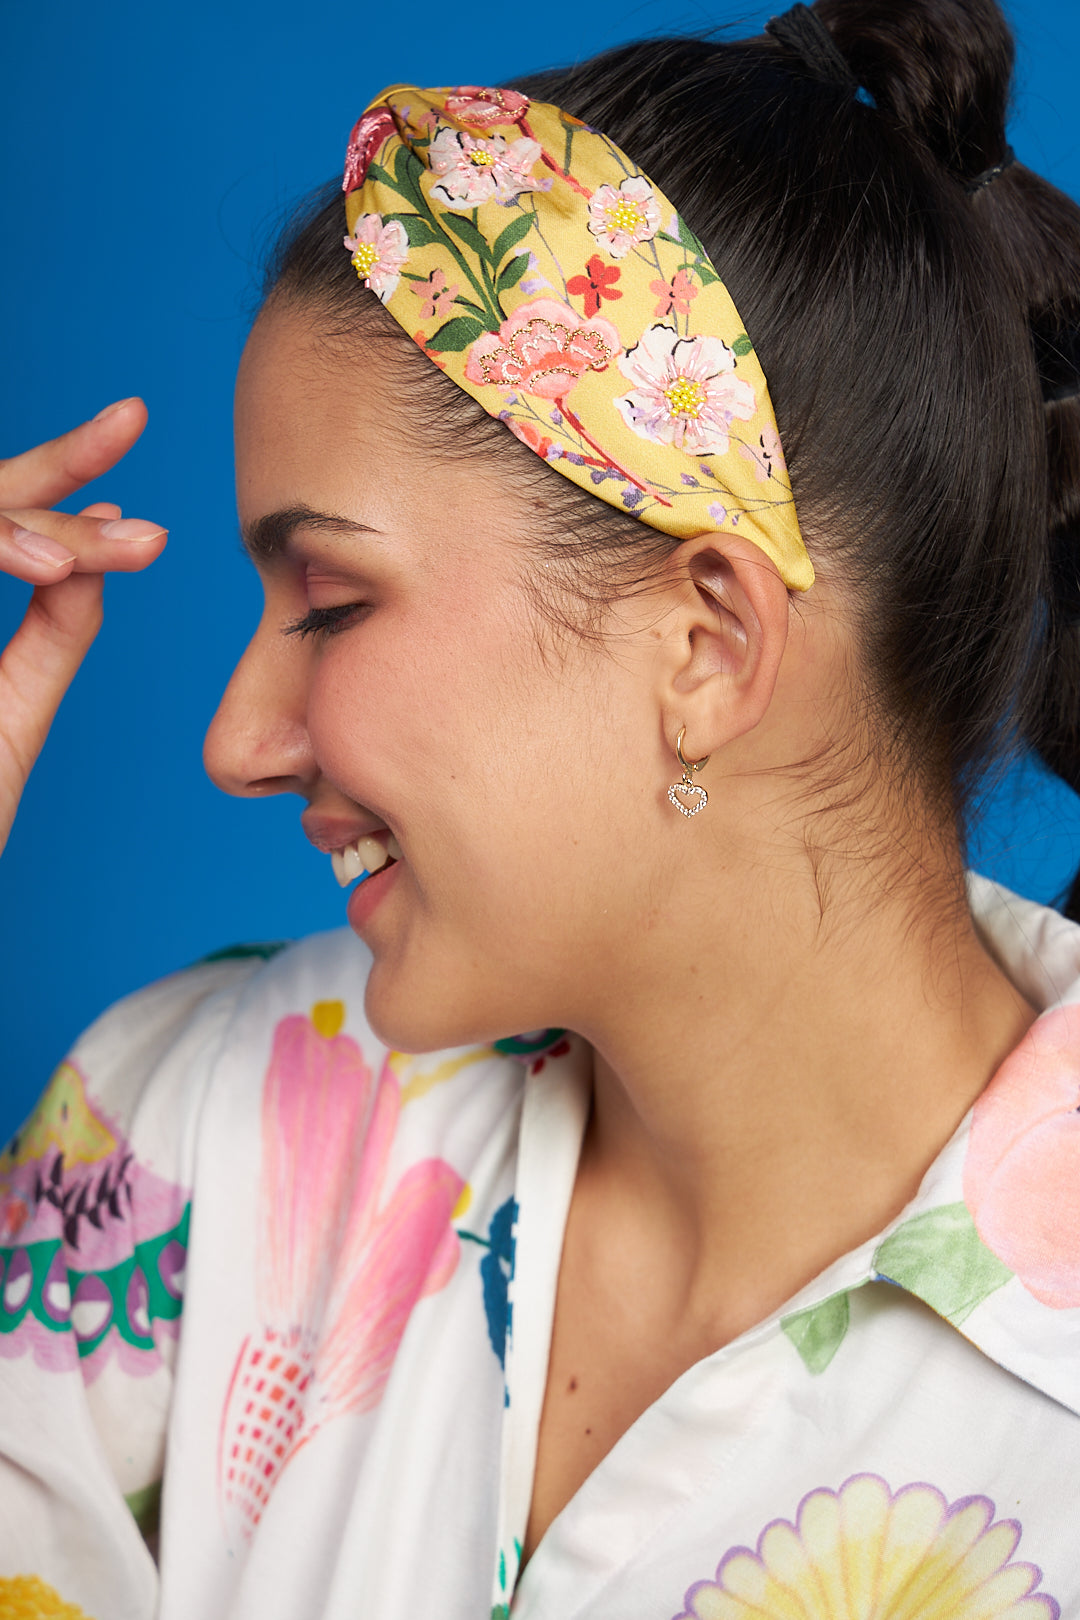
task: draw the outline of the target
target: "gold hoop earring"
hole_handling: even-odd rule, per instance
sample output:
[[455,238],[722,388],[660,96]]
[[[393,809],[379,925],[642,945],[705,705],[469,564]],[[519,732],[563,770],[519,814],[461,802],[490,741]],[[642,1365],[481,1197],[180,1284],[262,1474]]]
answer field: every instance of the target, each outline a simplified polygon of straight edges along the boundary
[[684,725],[680,731],[676,745],[676,752],[682,771],[682,779],[668,787],[668,797],[673,806],[685,816],[690,817],[704,809],[708,802],[708,794],[704,787],[694,781],[694,773],[700,772],[709,762],[709,755],[697,761],[687,761],[681,751],[686,729]]

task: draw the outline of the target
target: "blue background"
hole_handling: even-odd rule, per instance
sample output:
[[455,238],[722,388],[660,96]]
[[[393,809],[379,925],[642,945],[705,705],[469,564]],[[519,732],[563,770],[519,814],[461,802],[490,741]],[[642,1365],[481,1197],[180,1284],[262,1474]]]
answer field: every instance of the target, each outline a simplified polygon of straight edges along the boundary
[[[299,800],[229,801],[201,773],[201,734],[258,613],[258,583],[238,552],[231,480],[231,386],[255,300],[262,252],[297,198],[339,172],[347,133],[368,98],[386,82],[492,82],[664,29],[700,30],[735,20],[749,34],[781,6],[583,7],[578,0],[551,0],[543,7],[454,7],[438,0],[360,6],[325,0],[188,0],[176,7],[131,0],[0,0],[3,255],[0,259],[0,452],[6,454],[60,432],[118,397],[141,393],[151,409],[149,430],[128,460],[83,498],[111,498],[170,527],[170,547],[147,575],[109,580],[106,627],[69,696],[35,774],[0,872],[3,1032],[0,1065],[0,1142],[19,1120],[73,1036],[115,997],[226,943],[291,936],[342,921],[343,904],[326,859],[309,848],[298,827]],[[1011,139],[1022,158],[1077,195],[1080,187],[1076,83],[1080,5],[1026,0],[1011,7],[1020,43],[1019,92]],[[973,852],[981,868],[1039,899],[1058,896],[1080,858],[1080,802],[1027,766],[994,791]],[[0,632],[6,640],[22,612],[26,588],[0,581]]]

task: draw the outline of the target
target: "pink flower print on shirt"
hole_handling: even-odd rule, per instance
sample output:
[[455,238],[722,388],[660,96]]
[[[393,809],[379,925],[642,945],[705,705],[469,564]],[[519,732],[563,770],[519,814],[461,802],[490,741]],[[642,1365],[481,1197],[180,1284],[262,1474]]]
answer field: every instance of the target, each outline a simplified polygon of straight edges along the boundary
[[453,302],[459,291],[459,284],[447,284],[445,273],[440,267],[436,267],[427,278],[412,284],[411,290],[421,301],[420,313],[425,318],[441,317]]
[[468,211],[492,198],[506,204],[523,192],[547,190],[551,183],[550,179],[536,180],[530,172],[542,153],[537,141],[521,137],[508,144],[502,137],[484,138],[443,126],[438,132],[428,149],[431,172],[439,177],[432,189],[432,196],[452,210]]
[[546,399],[561,400],[587,371],[603,371],[622,350],[618,335],[611,323],[600,317],[584,318],[560,301],[540,298],[520,305],[511,317],[502,323],[498,334],[486,333],[472,344],[464,373],[470,381],[514,388]]
[[446,112],[455,122],[485,129],[508,124],[519,124],[526,114],[530,105],[529,98],[513,90],[465,85],[456,87],[448,96],[445,103]]
[[698,294],[698,288],[694,285],[692,277],[685,268],[681,267],[675,271],[670,283],[656,278],[650,284],[650,291],[657,295],[658,301],[654,311],[654,317],[659,318],[666,317],[673,312],[677,315],[687,316],[690,312],[690,303]]
[[397,288],[401,271],[408,257],[408,240],[404,226],[398,221],[384,222],[381,215],[376,213],[359,216],[353,235],[344,237],[344,246],[352,252],[352,263],[360,280],[385,303]]
[[339,1032],[345,1012],[340,1002],[327,1002],[278,1023],[263,1092],[257,1295],[263,1325],[244,1340],[236,1359],[219,1430],[219,1483],[232,1539],[252,1533],[285,1466],[322,1426],[344,1413],[369,1411],[378,1404],[413,1309],[421,1298],[443,1288],[455,1270],[460,1246],[450,1218],[465,1183],[449,1164],[434,1157],[414,1163],[387,1189],[387,1172],[401,1106],[399,1084],[387,1061],[376,1083],[355,1041]]
[[347,148],[342,190],[347,193],[359,188],[363,182],[371,163],[384,142],[396,129],[394,118],[385,106],[366,111],[353,128]]
[[1049,1011],[1034,1022],[1024,1039],[1003,1064],[974,1106],[963,1177],[964,1197],[983,1243],[1016,1274],[1033,1297],[1055,1310],[1080,1306],[1080,1250],[1076,1235],[1080,1228],[1080,1006],[1065,1006]]
[[662,324],[650,326],[639,342],[618,359],[619,369],[636,387],[613,402],[629,427],[644,438],[671,445],[695,455],[724,454],[729,446],[729,428],[733,419],[751,420],[757,408],[752,385],[734,375],[735,354],[719,337],[681,337],[673,327]]
[[641,175],[623,181],[617,189],[608,183],[598,187],[590,200],[588,229],[602,243],[613,258],[623,258],[636,244],[653,239],[660,227],[660,210],[649,182]]

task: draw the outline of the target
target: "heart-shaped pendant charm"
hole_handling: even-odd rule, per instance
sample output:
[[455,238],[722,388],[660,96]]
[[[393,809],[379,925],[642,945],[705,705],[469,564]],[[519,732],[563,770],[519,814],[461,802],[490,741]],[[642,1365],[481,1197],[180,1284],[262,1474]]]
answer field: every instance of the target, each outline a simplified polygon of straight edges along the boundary
[[705,808],[708,801],[707,791],[701,785],[684,779],[671,785],[668,790],[668,797],[674,807],[687,817],[695,815]]

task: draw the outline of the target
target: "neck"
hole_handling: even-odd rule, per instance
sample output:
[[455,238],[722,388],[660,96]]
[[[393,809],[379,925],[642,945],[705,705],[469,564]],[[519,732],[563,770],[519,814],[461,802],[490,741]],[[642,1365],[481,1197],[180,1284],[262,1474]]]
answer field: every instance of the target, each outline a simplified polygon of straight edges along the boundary
[[642,930],[643,946],[610,982],[617,989],[594,1004],[599,1016],[575,1023],[596,1050],[594,1099],[578,1183],[598,1245],[607,1237],[645,1269],[661,1258],[669,1306],[697,1322],[710,1343],[722,1343],[769,1314],[835,1259],[874,1235],[912,1199],[927,1168],[1034,1016],[1032,1010],[985,952],[963,899],[958,855],[924,853],[916,883],[882,885],[865,865],[845,882],[832,878],[824,903],[821,874],[789,863],[734,861],[713,887],[701,877],[663,911],[673,921]]

